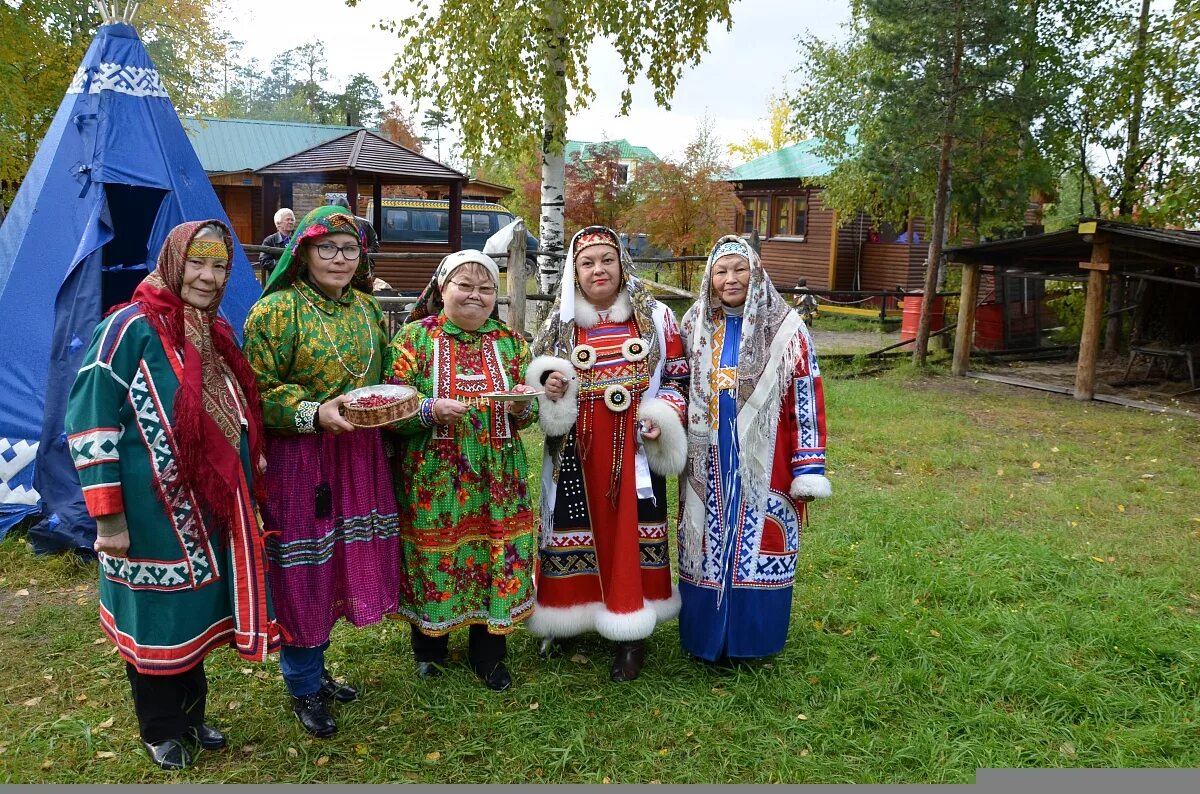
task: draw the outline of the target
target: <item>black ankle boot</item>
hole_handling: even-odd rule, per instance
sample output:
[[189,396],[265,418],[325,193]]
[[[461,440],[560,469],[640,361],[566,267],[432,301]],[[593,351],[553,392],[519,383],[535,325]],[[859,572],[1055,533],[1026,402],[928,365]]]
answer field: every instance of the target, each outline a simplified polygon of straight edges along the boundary
[[218,750],[224,748],[227,744],[227,737],[217,729],[203,723],[198,726],[193,726],[188,729],[185,737],[206,750]]
[[153,763],[165,770],[170,771],[179,770],[191,765],[192,757],[179,739],[169,739],[155,743],[143,742],[144,747]]
[[644,641],[639,640],[630,642],[621,642],[617,644],[611,671],[611,681],[620,682],[632,681],[639,677],[645,658],[646,653]]
[[335,699],[340,702],[351,702],[357,699],[358,693],[354,687],[338,681],[332,677],[328,670],[322,671],[320,694],[326,700]]
[[301,696],[293,696],[292,701],[293,709],[305,730],[310,734],[318,738],[328,738],[334,735],[337,729],[335,721],[329,714],[324,701],[319,692]]

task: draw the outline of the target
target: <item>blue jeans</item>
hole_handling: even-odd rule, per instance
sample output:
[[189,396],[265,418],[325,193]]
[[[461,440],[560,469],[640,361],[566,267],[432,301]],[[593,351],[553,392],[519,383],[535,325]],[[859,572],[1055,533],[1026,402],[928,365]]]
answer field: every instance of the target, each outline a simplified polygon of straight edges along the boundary
[[324,653],[329,645],[329,640],[317,647],[303,647],[283,645],[280,652],[280,668],[290,695],[298,697],[317,693],[321,686],[321,677],[324,670]]

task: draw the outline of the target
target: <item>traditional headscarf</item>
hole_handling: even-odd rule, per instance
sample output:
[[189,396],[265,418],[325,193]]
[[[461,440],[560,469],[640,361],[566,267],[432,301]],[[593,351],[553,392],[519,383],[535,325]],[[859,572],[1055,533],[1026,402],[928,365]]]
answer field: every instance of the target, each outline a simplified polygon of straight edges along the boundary
[[346,233],[356,236],[362,249],[356,272],[350,286],[372,295],[371,267],[367,254],[367,243],[365,233],[348,209],[332,205],[325,205],[313,209],[299,222],[263,291],[263,296],[286,288],[307,273],[307,262],[299,253],[300,246],[316,238],[335,233]]
[[[239,348],[231,325],[217,314],[231,270],[205,310],[187,304],[180,295],[188,256],[229,256],[233,249],[232,235],[222,222],[214,220],[180,224],[170,232],[160,253],[156,268],[137,287],[130,302],[140,304],[145,316],[168,350],[183,350],[183,370],[173,407],[173,423],[178,467],[182,483],[193,491],[204,510],[216,517],[221,528],[232,526],[237,510],[236,495],[243,477],[240,449],[243,413],[247,418],[252,460],[257,460],[262,448],[261,410],[255,377]],[[212,225],[220,230],[221,240],[195,239],[201,228]]]
[[[497,289],[499,288],[499,269],[497,263],[489,256],[475,249],[467,249],[447,255],[441,260],[430,281],[417,299],[405,322],[414,322],[440,313],[444,307],[443,289],[452,274],[467,263],[477,263],[487,272]],[[495,319],[499,319],[499,300],[494,305],[490,316]]]
[[[805,326],[773,285],[754,249],[741,237],[730,235],[720,238],[708,258],[697,301],[685,314],[681,330],[689,345],[690,389],[688,402],[689,468],[685,487],[697,495],[702,512],[710,462],[708,450],[716,425],[710,410],[712,396],[711,373],[719,365],[713,345],[717,321],[724,310],[712,290],[712,271],[717,259],[733,254],[746,260],[751,270],[746,299],[742,307],[742,326],[738,356],[736,401],[739,414],[738,436],[743,449],[754,450],[740,458],[744,502],[751,505],[761,504],[770,480],[770,459],[782,401],[799,357],[804,351],[803,339],[811,346]],[[691,539],[686,548],[699,550],[703,519],[685,510],[681,531]],[[742,410],[756,389],[764,390],[752,425],[743,429]],[[771,357],[773,345],[780,334],[788,335],[773,346],[783,353],[773,365]],[[681,557],[681,566],[689,563]]]
[[608,227],[592,226],[580,230],[572,238],[556,298],[532,350],[533,355],[550,355],[567,358],[575,346],[574,331],[576,320],[577,285],[575,261],[578,254],[592,246],[602,244],[612,246],[619,253],[622,287],[630,302],[640,335],[649,342],[648,366],[651,372],[655,371],[661,358],[661,352],[653,317],[654,299],[634,272],[634,265],[627,249],[615,231]]

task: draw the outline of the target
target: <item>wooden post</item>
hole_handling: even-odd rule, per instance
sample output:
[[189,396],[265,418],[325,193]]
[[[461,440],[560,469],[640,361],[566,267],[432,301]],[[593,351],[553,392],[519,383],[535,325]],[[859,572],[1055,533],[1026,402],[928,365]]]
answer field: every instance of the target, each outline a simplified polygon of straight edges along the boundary
[[382,183],[379,175],[377,173],[374,179],[372,195],[373,205],[373,210],[371,220],[380,241],[382,241],[384,232],[383,228]]
[[507,271],[507,288],[509,300],[508,325],[519,334],[524,334],[526,314],[526,270],[525,266],[526,246],[526,228],[523,221],[518,220],[514,226],[513,237],[508,248]]
[[463,182],[456,181],[450,185],[449,223],[448,234],[448,242],[452,252],[462,249],[462,233],[461,229],[462,219],[462,194]]
[[828,281],[827,288],[832,291],[837,288],[836,284],[838,251],[839,236],[838,221],[838,214],[835,209],[832,214],[831,223],[832,233],[827,268],[827,275]]
[[980,278],[981,265],[977,263],[963,264],[961,290],[952,364],[952,374],[956,376],[965,376],[969,366],[970,355],[973,345],[973,338],[977,304],[977,295]]
[[1110,267],[1110,244],[1099,233],[1093,236],[1091,260],[1079,263],[1080,268],[1088,271],[1085,311],[1077,367],[1074,395],[1076,400],[1089,401],[1094,397],[1095,371],[1101,336],[1107,271]]
[[350,171],[347,176],[345,186],[349,212],[357,217],[358,214],[358,181],[355,172]]

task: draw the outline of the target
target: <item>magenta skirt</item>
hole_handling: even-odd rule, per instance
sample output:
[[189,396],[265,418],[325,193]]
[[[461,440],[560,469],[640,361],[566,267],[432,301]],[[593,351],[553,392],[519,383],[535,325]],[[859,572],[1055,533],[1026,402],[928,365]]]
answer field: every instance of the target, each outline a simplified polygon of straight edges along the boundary
[[267,498],[262,507],[264,526],[268,533],[269,585],[277,619],[285,631],[285,644],[311,648],[327,642],[334,623],[343,616],[355,626],[370,625],[397,609],[401,574],[398,511],[381,433],[378,429],[364,429],[339,435],[268,436],[266,440],[267,473],[265,479]]

